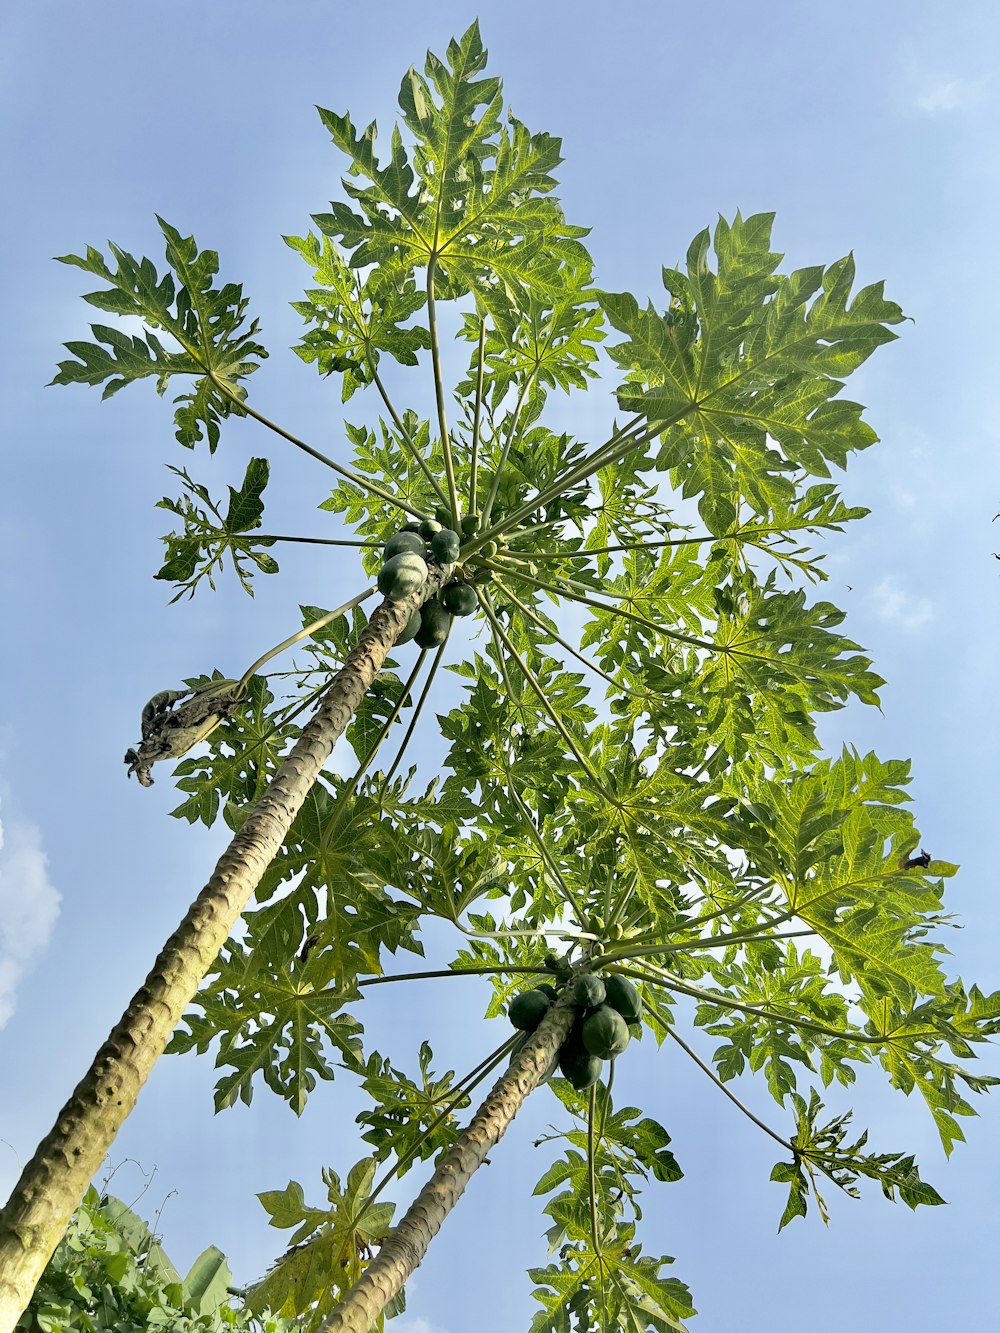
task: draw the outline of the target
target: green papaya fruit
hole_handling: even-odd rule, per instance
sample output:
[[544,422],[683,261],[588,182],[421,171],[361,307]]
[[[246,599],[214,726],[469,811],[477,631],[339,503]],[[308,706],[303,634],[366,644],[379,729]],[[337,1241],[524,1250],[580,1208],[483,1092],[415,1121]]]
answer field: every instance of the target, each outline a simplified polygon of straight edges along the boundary
[[582,1045],[570,1038],[563,1046],[559,1055],[559,1069],[577,1092],[586,1091],[599,1079],[602,1067],[601,1059],[589,1053]]
[[409,642],[414,639],[421,625],[421,610],[414,611],[395,642],[395,646],[400,646]]
[[414,637],[419,646],[426,649],[440,646],[446,640],[452,621],[452,615],[439,601],[433,600],[424,604],[421,613],[421,624]]
[[550,998],[537,989],[530,989],[515,995],[508,1008],[508,1017],[512,1024],[528,1033],[532,1032],[536,1029],[550,1007]]
[[452,582],[446,586],[441,595],[441,600],[445,607],[455,616],[467,616],[474,613],[478,605],[478,599],[473,587],[469,583],[459,582]]
[[626,1023],[636,1023],[642,1020],[642,1007],[640,995],[635,986],[626,979],[612,973],[605,976],[606,996],[606,1003],[623,1017]]
[[431,557],[440,564],[453,563],[458,560],[461,546],[461,539],[458,533],[449,528],[444,528],[432,536],[430,543]]
[[412,531],[402,530],[387,540],[383,549],[383,559],[387,560],[398,554],[408,551],[412,552],[423,557],[425,549],[424,539],[417,533]]
[[403,552],[393,556],[383,564],[378,576],[378,588],[383,595],[391,600],[402,600],[421,587],[427,578],[428,572],[426,563],[422,557],[413,552]]
[[429,540],[435,535],[442,530],[443,525],[435,520],[431,519],[426,519],[421,522],[418,529],[420,535]]
[[577,977],[574,986],[574,1003],[581,1009],[595,1008],[603,1003],[605,999],[606,990],[604,981],[598,976],[592,973],[588,973]]
[[584,1019],[581,1029],[582,1043],[588,1052],[602,1060],[612,1059],[621,1054],[626,1048],[630,1039],[628,1026],[624,1018],[607,1004],[603,1004]]

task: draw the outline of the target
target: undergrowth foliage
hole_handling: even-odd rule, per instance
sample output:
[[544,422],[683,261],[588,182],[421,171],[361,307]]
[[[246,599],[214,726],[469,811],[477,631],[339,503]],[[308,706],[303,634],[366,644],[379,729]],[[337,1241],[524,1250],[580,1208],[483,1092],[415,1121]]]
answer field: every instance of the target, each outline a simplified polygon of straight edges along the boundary
[[[434,1072],[426,1043],[409,1073],[374,1050],[358,1016],[364,988],[403,977],[399,954],[423,956],[422,927],[433,917],[454,927],[455,950],[427,971],[480,972],[493,987],[489,1017],[526,986],[587,971],[628,977],[642,989],[642,1037],[700,1064],[721,1085],[753,1069],[775,1098],[783,1227],[831,1184],[853,1194],[864,1179],[911,1206],[942,1203],[909,1154],[879,1151],[822,1104],[823,1089],[879,1065],[898,1090],[923,1096],[949,1153],[973,1109],[967,1097],[996,1081],[969,1070],[975,1047],[1000,1027],[1000,999],[948,978],[942,963],[943,887],[957,867],[922,854],[907,795],[909,763],[855,751],[819,755],[816,717],[854,699],[876,705],[882,681],[860,647],[840,632],[845,614],[822,595],[824,542],[868,512],[841,499],[834,473],[877,438],[843,384],[904,318],[877,283],[855,292],[853,258],[783,273],[769,214],[723,219],[698,234],[654,300],[599,289],[581,227],[568,224],[554,190],[561,143],[507,116],[476,25],[401,81],[400,120],[380,157],[374,123],[360,132],[347,114],[319,113],[346,166],[344,197],[313,216],[315,230],[286,240],[308,266],[299,357],[339,382],[345,404],[361,391],[379,400],[378,429],[345,421],[344,460],[328,458],[257,411],[244,383],[265,355],[240,285],[216,285],[218,259],[163,221],[168,273],[113,246],[114,269],[95,248],[64,259],[102,280],[90,304],[144,321],[136,337],[94,324],[94,343],[71,343],[55,382],[105,384],[104,395],[151,375],[159,392],[187,376],[175,417],[179,443],[216,449],[226,417],[247,414],[337,473],[318,507],[340,524],[290,538],[261,531],[269,462],[254,457],[225,509],[183,468],[181,497],[160,502],[179,522],[158,575],[193,596],[231,563],[243,587],[278,570],[273,548],[294,538],[357,548],[361,580],[379,571],[381,546],[409,519],[453,529],[462,537],[455,578],[475,588],[477,615],[436,649],[401,648],[350,724],[357,773],[321,776],[262,882],[243,934],[225,948],[170,1049],[217,1052],[219,1108],[250,1099],[262,1082],[299,1113],[320,1082],[352,1076],[372,1099],[359,1120],[372,1155],[325,1170],[326,1200],[311,1207],[297,1182],[259,1196],[291,1244],[249,1303],[324,1321],[389,1232],[393,1206],[376,1200],[388,1180],[455,1141],[470,1091],[510,1050],[509,1040],[464,1078]],[[693,1309],[686,1288],[642,1249],[639,1184],[679,1178],[667,1130],[642,1109],[614,1105],[609,1078],[587,1095],[557,1076],[549,1084],[570,1121],[536,1191],[547,1198],[549,1261],[529,1273],[540,1306],[530,1330],[678,1328]],[[179,764],[180,818],[239,827],[297,730],[294,720],[332,678],[365,622],[357,604],[338,615],[303,606],[301,655],[283,676],[257,674],[202,753]],[[559,395],[589,390],[608,334],[619,413],[598,442],[577,440],[559,426]],[[468,366],[450,390],[443,377],[437,305],[457,302]],[[439,725],[447,750],[440,775],[403,765],[423,727]],[[419,716],[439,666],[455,674],[462,694],[436,724]],[[397,366],[431,373],[436,411],[426,420],[395,395],[409,391]]]
[[213,1245],[199,1255],[183,1278],[171,1262],[151,1228],[121,1199],[92,1187],[87,1192],[17,1328],[32,1333],[92,1333],[96,1329],[127,1331],[160,1327],[192,1333],[292,1333],[302,1324],[264,1312],[258,1317],[233,1298],[232,1275],[224,1255]]

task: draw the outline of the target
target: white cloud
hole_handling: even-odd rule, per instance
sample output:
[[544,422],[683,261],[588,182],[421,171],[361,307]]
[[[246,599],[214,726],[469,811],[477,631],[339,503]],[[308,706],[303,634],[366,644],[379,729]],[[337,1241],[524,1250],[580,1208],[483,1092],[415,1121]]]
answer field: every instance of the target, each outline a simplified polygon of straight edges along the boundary
[[928,82],[916,95],[915,100],[916,107],[923,112],[931,115],[965,109],[975,105],[979,102],[984,91],[984,81],[980,79],[940,78]]
[[39,830],[33,824],[8,818],[6,829],[0,822],[0,1029],[4,1026],[14,1010],[16,987],[33,959],[46,946],[59,910],[60,896],[47,878],[47,859],[41,848]]
[[893,577],[887,576],[874,588],[871,595],[875,602],[877,613],[881,619],[908,629],[913,629],[925,624],[933,619],[934,613],[931,602],[926,597],[915,597],[906,592]]
[[408,1319],[404,1317],[402,1320],[393,1320],[390,1326],[392,1333],[445,1333],[445,1330],[432,1324],[427,1320],[421,1317],[414,1319]]

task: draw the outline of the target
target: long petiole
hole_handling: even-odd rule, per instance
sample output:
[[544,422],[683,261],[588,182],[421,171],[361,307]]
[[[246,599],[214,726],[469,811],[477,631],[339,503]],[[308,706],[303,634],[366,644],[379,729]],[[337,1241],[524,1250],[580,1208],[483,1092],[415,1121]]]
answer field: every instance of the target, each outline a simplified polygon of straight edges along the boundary
[[519,392],[512,416],[509,430],[495,469],[489,492],[482,511],[481,528],[488,529],[491,515],[498,491],[501,479],[510,451],[519,435],[519,426],[521,410],[533,377],[529,375]]
[[379,548],[384,544],[379,541],[370,541],[346,539],[325,539],[313,537],[267,534],[261,534],[254,532],[250,536],[254,542],[259,541],[325,545],[339,547],[366,548]]
[[369,362],[373,381],[399,433],[402,443],[425,476],[441,503],[447,503],[447,497],[416,445],[407,431],[374,366]]
[[[766,891],[774,888],[773,882],[769,881],[756,887],[734,902],[704,915],[687,919],[692,926],[701,926],[708,922],[721,916],[730,917],[736,912]],[[699,901],[704,901],[707,895],[703,895],[701,899],[695,899],[688,907],[694,907]]]
[[[546,488],[505,516],[502,523],[485,530],[478,531],[475,536],[476,550],[482,543],[499,535],[502,529],[515,527],[520,520],[532,514],[550,500],[562,495],[568,486],[573,484],[573,475],[582,464],[578,464],[558,478]],[[622,439],[642,418],[637,417],[629,426],[617,432],[590,457],[595,458],[611,445],[620,443]]]
[[589,1097],[587,1142],[588,1150],[588,1176],[591,1228],[595,1255],[601,1256],[601,1246],[598,1227],[596,1202],[595,1139],[594,1127],[596,1115],[596,1084],[591,1084]]
[[477,378],[471,451],[470,474],[469,511],[474,515],[477,511],[478,460],[485,365],[486,320],[484,316],[480,322],[480,330],[478,350]]
[[[885,1045],[895,1038],[890,1035],[873,1036],[855,1032],[845,1032],[793,1015],[767,1010],[735,999],[728,995],[704,990],[655,965],[648,965],[654,969],[650,972],[635,968],[631,969],[614,967],[620,974],[673,990],[709,1004],[750,1013],[771,1022],[786,1023],[799,1029],[857,1044],[875,1046]],[[928,1032],[912,1032],[901,1035],[912,1037],[932,1035]]]
[[582,921],[585,916],[583,909],[552,857],[536,825],[529,809],[513,786],[509,784],[508,791],[520,811],[533,840],[536,844],[542,859],[570,907],[576,912],[578,919]]
[[[502,646],[495,631],[491,628],[492,642],[508,699],[515,700],[515,695],[508,672]],[[519,697],[517,697],[517,707],[521,706]]]
[[388,784],[398,767],[418,721],[447,644],[447,639],[438,649],[432,663],[422,691],[411,719],[396,755],[390,768],[383,778],[379,790],[379,800],[383,796]]
[[549,626],[529,607],[522,602],[508,587],[504,586],[504,595],[510,599],[524,615],[536,624],[544,633],[568,652],[590,670],[600,676],[618,691],[640,700],[640,695],[629,687],[618,682],[585,656],[575,649],[554,630]]
[[244,402],[210,370],[207,374],[215,387],[244,413],[336,472],[369,493],[378,496],[386,502],[418,519],[422,519],[426,516],[361,474],[344,467],[301,440]]
[[504,525],[511,527],[549,501],[559,496],[569,487],[589,478],[606,465],[626,455],[631,449],[644,444],[681,420],[691,409],[687,406],[670,417],[651,426],[640,416],[618,431],[603,445],[553,482],[504,518]]
[[237,690],[242,691],[259,668],[294,644],[311,635],[317,630],[343,615],[369,598],[376,592],[377,588],[373,585],[341,606],[308,625],[273,648],[255,661],[247,670],[238,682]]
[[[668,1033],[727,1097],[756,1125],[784,1148],[792,1154],[793,1158],[803,1160],[808,1170],[813,1165],[841,1189],[848,1193],[846,1184],[838,1178],[831,1167],[824,1164],[823,1158],[831,1159],[835,1168],[837,1162],[836,1155],[814,1152],[807,1156],[791,1143],[780,1136],[749,1110],[716,1075],[712,1069],[679,1037],[673,1028],[667,1028]],[[813,1188],[815,1194],[815,1182]]]
[[494,613],[488,596],[483,589],[477,589],[477,594],[481,605],[495,632],[501,639],[511,657],[517,664],[533,692],[572,752],[600,793],[614,805],[613,799],[589,761],[578,747],[576,742],[548,700],[539,682],[506,633]]
[[393,707],[380,729],[378,734],[355,773],[351,782],[352,790],[363,776],[372,762],[394,723],[398,717],[407,699],[425,660],[427,650],[422,650]]
[[[519,974],[539,976],[542,970],[538,967],[507,965],[485,965],[476,967],[465,967],[458,969],[443,969],[382,976],[360,980],[356,983],[358,988],[400,981],[406,981],[424,979],[435,979],[447,977],[469,975],[473,976]],[[339,992],[321,991],[316,995],[335,994]]]
[[625,426],[614,432],[611,437],[589,455],[566,471],[541,492],[525,501],[523,505],[505,518],[505,522],[512,525],[542,505],[562,494],[579,480],[586,479],[602,466],[605,455],[609,449],[624,447],[626,451],[646,435],[645,418],[637,416]]
[[506,939],[514,937],[535,938],[544,938],[548,936],[563,937],[575,940],[585,940],[594,941],[598,938],[593,934],[571,926],[553,926],[530,929],[505,929],[497,931],[486,931],[465,926],[455,918],[453,922],[462,933],[471,938],[484,939]]
[[448,499],[453,517],[457,521],[459,513],[458,497],[450,438],[447,424],[434,291],[434,281],[437,261],[436,254],[432,254],[428,262],[426,283],[428,302],[428,325],[430,333],[434,387],[442,449],[448,488]]
[[[456,969],[452,968],[386,975],[356,980],[355,984],[358,989],[397,982],[448,978],[456,976],[513,975],[528,975],[538,977],[544,970],[538,966],[492,965]],[[349,1000],[351,997],[345,993],[343,987],[334,986],[306,992],[312,998],[340,997]]]
[[495,572],[508,575],[539,589],[554,593],[563,598],[577,601],[618,617],[629,620],[665,637],[713,652],[718,652],[718,644],[677,631],[668,630],[652,621],[616,606],[601,602],[576,589],[582,587],[568,579],[563,586],[551,584],[524,573],[505,562],[485,560],[484,564]]
[[671,944],[659,942],[646,945],[627,946],[627,950],[610,952],[602,956],[600,962],[611,963],[625,961],[629,959],[660,954],[673,954],[717,947],[729,947],[741,943],[750,943],[817,935],[813,929],[807,929],[780,933],[762,933],[758,930],[724,936],[700,938]]
[[[534,562],[589,558],[593,556],[640,549],[647,549],[694,544],[702,544],[727,540],[736,540],[731,536],[716,537],[708,534],[695,537],[664,539],[619,544],[593,548],[582,548],[573,551],[555,552],[524,552],[524,558]],[[513,557],[522,553],[512,550],[508,555]],[[518,537],[522,530],[518,529]]]
[[286,726],[303,711],[316,701],[327,688],[329,680],[333,673],[328,672],[323,682],[312,690],[305,698],[299,701],[293,706],[283,710],[278,710],[281,726]]
[[[529,534],[547,529],[553,527],[563,521],[559,518],[554,518],[526,526],[518,527],[515,537],[520,538]],[[526,558],[530,559],[530,553],[523,553],[515,551],[508,554],[522,555]]]
[[518,1038],[516,1032],[454,1087],[454,1094],[408,1152],[403,1155],[383,1176],[377,1183],[354,1218],[354,1227],[370,1208],[378,1196],[405,1167],[411,1162],[427,1139],[444,1120],[448,1118],[460,1103],[467,1099],[469,1093],[485,1079],[499,1063]]
[[794,1155],[796,1151],[791,1143],[784,1139],[761,1120],[721,1081],[715,1073],[677,1033],[673,1027],[667,1027],[667,1033],[688,1055],[712,1081],[750,1120],[779,1144]]

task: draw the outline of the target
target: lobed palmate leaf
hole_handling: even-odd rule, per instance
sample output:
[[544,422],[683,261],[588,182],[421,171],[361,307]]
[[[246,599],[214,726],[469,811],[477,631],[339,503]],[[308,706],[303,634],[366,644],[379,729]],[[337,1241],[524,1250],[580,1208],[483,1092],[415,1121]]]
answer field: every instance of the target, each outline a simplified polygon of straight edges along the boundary
[[[170,271],[160,277],[149,259],[138,260],[112,242],[109,249],[118,266],[113,270],[99,250],[88,246],[84,256],[64,255],[59,260],[99,276],[108,286],[83,297],[92,305],[120,316],[135,316],[143,322],[143,333],[132,337],[101,324],[91,325],[95,343],[77,341],[65,344],[74,359],[60,363],[52,384],[104,384],[104,398],[137,380],[154,376],[157,392],[163,395],[174,376],[195,376],[193,390],[176,396],[176,439],[189,448],[206,436],[213,453],[219,439],[221,421],[239,411],[239,400],[246,395],[242,383],[268,354],[257,340],[257,320],[245,326],[248,303],[239,284],[213,285],[219,264],[217,252],[197,249],[193,236],[185,238],[163,218],[157,218],[166,241],[166,256]],[[164,346],[157,332],[161,330],[176,347],[176,351]]]

